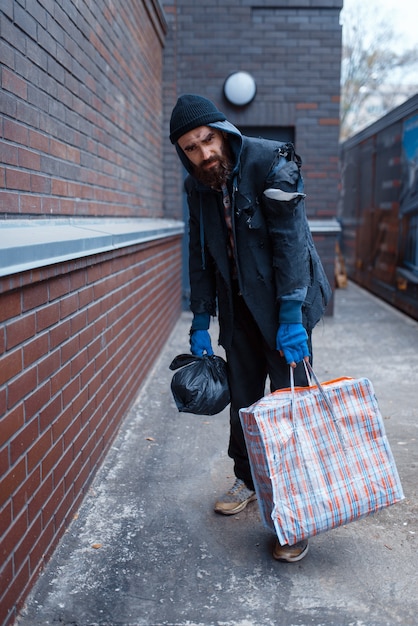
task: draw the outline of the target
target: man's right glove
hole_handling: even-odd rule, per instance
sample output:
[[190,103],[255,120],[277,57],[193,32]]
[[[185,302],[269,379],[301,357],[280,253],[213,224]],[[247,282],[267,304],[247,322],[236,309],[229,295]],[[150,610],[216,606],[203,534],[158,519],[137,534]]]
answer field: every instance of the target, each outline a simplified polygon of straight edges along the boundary
[[206,313],[199,314],[194,314],[190,334],[190,339],[191,353],[196,356],[202,356],[206,354],[210,356],[214,354],[212,349],[210,336],[208,331],[210,322],[210,316]]
[[196,356],[202,356],[206,353],[208,356],[213,355],[213,350],[211,345],[211,341],[209,333],[207,330],[196,330],[191,332],[190,339],[191,353]]

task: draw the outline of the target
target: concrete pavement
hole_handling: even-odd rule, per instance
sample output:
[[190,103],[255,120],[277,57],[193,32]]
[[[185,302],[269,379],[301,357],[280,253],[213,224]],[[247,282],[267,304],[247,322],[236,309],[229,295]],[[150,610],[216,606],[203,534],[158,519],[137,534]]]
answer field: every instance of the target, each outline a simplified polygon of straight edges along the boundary
[[[178,413],[169,388],[172,373],[168,367],[174,355],[187,351],[191,315],[184,312],[136,401],[77,515],[29,597],[18,622],[19,626],[284,626],[385,626],[418,624],[418,324],[350,282],[347,289],[335,291],[335,316],[324,319],[313,332],[314,368],[321,381],[341,376],[368,377],[373,383],[406,496],[404,501],[372,516],[312,538],[309,555],[297,564],[276,563],[271,556],[274,538],[262,525],[256,502],[236,516],[226,517],[213,513],[213,503],[233,482],[232,464],[226,454],[228,435],[228,409],[211,418]],[[212,328],[214,347],[218,332]]]

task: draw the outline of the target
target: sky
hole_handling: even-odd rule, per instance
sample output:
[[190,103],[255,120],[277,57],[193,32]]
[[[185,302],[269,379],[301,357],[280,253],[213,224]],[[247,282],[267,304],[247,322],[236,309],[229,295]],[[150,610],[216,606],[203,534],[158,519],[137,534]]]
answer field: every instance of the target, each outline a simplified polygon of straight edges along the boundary
[[[418,48],[418,0],[366,0],[366,6],[367,10],[364,13],[370,21],[369,29],[371,33],[373,28],[373,24],[376,19],[391,24],[396,44],[396,52],[400,53],[404,50],[409,50],[413,48]],[[406,85],[418,85],[418,67],[415,65],[393,72],[394,83]],[[364,7],[364,0],[344,0],[344,9],[350,9],[353,7]]]
[[[411,48],[418,45],[418,0],[379,0],[374,4],[378,7],[379,15],[382,17],[387,15],[388,19],[392,21],[394,31],[399,34],[400,40],[404,44],[406,48]],[[344,7],[347,7],[358,4],[359,0],[344,0]]]
[[418,4],[417,0],[380,0],[379,3],[383,11],[387,11],[393,21],[394,28],[402,37],[407,47],[413,47],[418,45],[418,32],[417,28],[418,20]]

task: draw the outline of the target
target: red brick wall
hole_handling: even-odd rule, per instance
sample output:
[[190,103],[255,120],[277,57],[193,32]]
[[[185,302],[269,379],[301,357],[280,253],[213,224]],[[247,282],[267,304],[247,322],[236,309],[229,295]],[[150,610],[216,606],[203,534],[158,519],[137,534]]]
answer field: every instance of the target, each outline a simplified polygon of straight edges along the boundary
[[[148,372],[181,311],[181,236],[166,236],[156,240],[15,274],[0,278],[0,625],[12,625],[27,593],[71,519]],[[50,217],[167,218],[164,208],[162,149],[162,55],[167,27],[159,0],[80,0],[73,2],[66,0],[5,0],[0,3],[0,243],[7,241],[5,222],[15,218]]]
[[23,2],[5,0],[0,6],[0,83],[1,87],[0,150],[0,212],[10,214],[99,216],[161,216],[163,207],[161,148],[162,106],[161,91],[162,49],[166,27],[159,3],[153,0],[114,2],[106,0],[54,0]]
[[0,530],[0,624],[11,624],[28,590],[77,509],[98,466],[102,461],[123,418],[133,402],[143,381],[179,315],[181,295],[180,285],[181,257],[178,237],[170,238],[19,275],[0,280]]

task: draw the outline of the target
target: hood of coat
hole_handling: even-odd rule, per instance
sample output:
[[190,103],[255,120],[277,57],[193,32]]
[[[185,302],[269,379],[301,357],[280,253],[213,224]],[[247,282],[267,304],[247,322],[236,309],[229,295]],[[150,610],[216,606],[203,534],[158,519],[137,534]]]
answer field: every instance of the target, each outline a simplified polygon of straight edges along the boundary
[[[232,175],[234,175],[238,172],[240,155],[241,155],[243,141],[241,132],[233,124],[226,120],[224,121],[220,121],[207,124],[207,126],[215,128],[228,134],[228,139],[232,154],[233,154],[234,164]],[[192,164],[184,152],[176,142],[176,149],[179,157],[183,165],[189,174],[193,176],[193,169]]]

